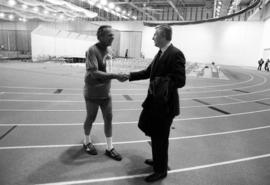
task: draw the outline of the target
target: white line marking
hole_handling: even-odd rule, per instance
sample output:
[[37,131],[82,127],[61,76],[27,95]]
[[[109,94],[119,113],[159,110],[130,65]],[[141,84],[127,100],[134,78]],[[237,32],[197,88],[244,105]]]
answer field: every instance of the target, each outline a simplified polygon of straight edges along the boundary
[[[16,89],[35,89],[40,90],[47,89],[51,90],[52,89],[58,89],[59,87],[46,87],[48,88],[42,87],[36,87],[22,86],[0,86],[0,88]],[[76,90],[81,90],[83,89],[75,88],[62,88],[60,87],[60,89]]]
[[[53,110],[47,109],[49,110],[43,109],[0,109],[0,112],[13,112],[11,111],[18,112],[84,112],[87,110],[83,109],[51,109]],[[185,106],[183,106],[179,107],[183,109],[194,108],[207,107],[211,105],[212,106],[220,106],[237,104],[241,104],[254,102],[259,101],[269,100],[270,98],[265,98],[253,100],[247,101],[242,100],[234,98],[228,97],[227,98],[237,101],[237,102],[226,103],[222,103],[206,105]],[[113,109],[113,112],[133,111],[138,111],[143,109],[139,108],[135,108],[133,109]]]
[[[190,171],[197,170],[214,167],[221,166],[243,162],[259,159],[266,158],[270,157],[270,156],[269,152],[268,154],[259,155],[250,157],[243,158],[232,160],[225,161],[216,163],[213,163],[202,165],[190,167],[177,169],[171,170],[168,171],[169,174],[184,172]],[[146,173],[145,173],[143,174],[132,175],[113,177],[102,178],[92,179],[81,180],[69,181],[58,182],[39,184],[40,185],[70,185],[79,184],[94,183],[103,182],[120,180],[137,178],[144,177],[150,174]]]
[[[225,97],[227,98],[238,102],[242,102],[240,103],[246,102],[246,101],[233,97]],[[257,100],[256,100],[254,101],[259,101]]]
[[[74,110],[70,109],[47,109],[49,110],[43,109],[0,109],[0,112],[13,112],[11,111],[18,112],[84,112],[87,110],[85,109],[78,109]],[[116,109],[113,111],[126,111],[124,110],[130,111],[134,111],[137,109]],[[139,108],[138,110],[140,110]]]
[[[37,112],[84,112],[87,110],[83,109],[46,109],[48,110],[44,109],[0,109],[0,112]],[[212,104],[210,105],[213,106],[217,106],[230,105],[239,104],[250,103],[254,102],[259,101],[269,100],[270,98],[265,98],[253,100],[247,101],[241,100],[236,98],[226,97],[228,98],[237,101],[237,102],[226,103],[222,103]],[[192,106],[182,106],[179,108],[183,109],[198,108],[202,107],[206,107],[211,106],[209,105],[194,105]],[[138,111],[143,109],[139,108],[137,109],[114,109],[113,112],[134,111]]]
[[[14,125],[21,126],[81,126],[84,124],[82,123],[50,123],[52,124],[48,123],[50,124],[46,123],[36,123],[38,124],[32,123],[34,124],[28,123],[14,124],[2,123],[1,125],[0,123],[0,127],[3,126],[16,126]],[[136,122],[114,122],[116,123],[112,123],[115,124],[131,124]],[[103,123],[101,122],[97,123],[94,123],[94,125],[103,125]]]
[[[59,94],[49,93],[40,93],[22,92],[4,92],[7,94],[20,94],[37,95],[41,95],[58,96],[82,96],[82,92],[81,94],[67,94],[63,93]],[[227,88],[229,89],[213,90],[205,91],[187,92],[182,92],[181,95],[186,94],[193,94],[204,93],[217,92],[226,91],[230,91],[234,90],[231,88]],[[242,87],[239,89],[243,89],[259,86],[265,83],[268,80],[265,77],[259,76],[263,78],[263,82],[254,85]],[[146,94],[147,93],[137,94],[130,94],[130,93],[127,95],[138,96],[145,96]],[[116,94],[112,93],[113,96],[122,96],[123,94],[124,93]],[[145,91],[148,89],[144,89]],[[128,90],[130,89],[125,89]]]
[[[255,113],[266,112],[270,111],[270,109],[265,109],[261,110],[248,112],[239,113],[222,115],[212,116],[201,117],[189,118],[184,118],[174,119],[174,122],[179,121],[189,121],[196,120],[207,119],[220,118],[237,116],[244,115],[253,114]],[[10,124],[6,123],[8,124],[0,124],[0,126],[15,126],[13,125],[22,126],[80,126],[83,124],[81,123],[48,123],[34,124],[28,123],[30,124],[25,123],[17,124]],[[139,122],[137,121],[125,121],[123,122],[113,122],[113,125],[128,124],[135,124]],[[105,123],[101,122],[97,122],[93,124],[96,125],[102,125]]]
[[5,102],[55,102],[68,103],[73,102],[71,103],[81,102],[85,102],[83,101],[77,101],[71,100],[73,101],[69,100],[29,100],[25,99],[23,100],[17,99],[19,100],[13,99],[0,99],[0,101]]
[[[0,99],[0,101],[15,102],[50,102],[67,103],[80,103],[85,101],[63,100],[23,100],[7,99]],[[236,94],[228,96],[220,96],[206,97],[202,97],[202,99],[207,99],[223,97],[230,97],[237,96],[241,95],[239,96],[245,96],[241,93],[237,94]],[[112,102],[126,103],[130,103],[130,101],[124,100],[116,100],[118,101],[114,101]],[[270,89],[265,89],[267,90],[258,91],[250,93],[249,94],[259,93],[260,92],[264,92],[270,90]],[[144,100],[134,100],[131,102],[141,102]],[[182,100],[188,100],[193,98],[182,98]],[[262,83],[264,83],[266,80],[265,76],[264,78],[263,76],[264,80]],[[212,92],[216,92],[214,91],[209,91]],[[224,90],[219,90],[222,91]],[[251,87],[250,85],[249,87]],[[55,89],[54,87],[53,89]],[[232,90],[231,88],[230,90]]]
[[[28,100],[4,99],[0,99],[0,101],[5,102],[49,102],[66,103],[81,103],[85,101],[79,100],[46,100]],[[259,91],[251,92],[247,94],[240,93],[231,95],[224,96],[222,95],[218,96],[206,97],[200,97],[200,99],[211,99],[225,97],[245,96],[252,94],[256,94],[264,92],[270,91],[270,89],[266,89]],[[144,101],[144,99],[142,100],[131,100],[133,101],[125,100],[116,100],[112,102],[119,103],[133,103],[131,102],[137,103],[139,102],[140,104],[143,100]],[[181,98],[181,100],[191,100],[195,98],[193,98]]]
[[270,111],[270,109],[265,109],[256,111],[245,112],[232,114],[220,115],[215,116],[201,117],[190,118],[176,119],[173,120],[177,121],[189,121],[194,120],[205,119],[220,118],[235,116],[245,115],[257,113],[263,112],[267,112]]
[[[16,94],[23,95],[39,95],[54,96],[83,96],[83,92],[81,93],[70,93],[72,94],[64,93],[56,94],[52,92],[44,93],[28,92],[4,92],[2,93],[10,94],[14,94],[18,95]],[[145,97],[146,93],[145,91],[145,93],[137,94],[128,93],[128,95],[136,96],[140,96],[144,95]],[[117,96],[124,96],[122,95],[126,93],[122,93],[114,94],[113,93],[110,95]],[[147,89],[143,89],[146,91],[147,91]]]
[[[270,128],[270,124],[266,126],[256,127],[245,129],[236,130],[221,132],[205,134],[195,135],[188,136],[174,137],[169,138],[169,140],[179,140],[190,139],[206,137],[217,136],[231,134],[246,132],[252,131],[265,129]],[[0,147],[0,150],[17,149],[27,149],[46,148],[51,148],[70,147],[78,147],[83,145],[81,144],[67,144],[63,145],[41,145],[23,146],[14,146]],[[151,140],[134,140],[136,141],[132,141],[114,142],[113,144],[117,145],[124,144],[131,144],[142,143],[150,141]],[[106,143],[96,143],[93,145],[97,146],[102,145],[106,145]]]
[[[83,103],[86,101],[78,100],[31,100],[23,99],[25,100],[17,99],[19,100],[13,99],[0,99],[0,101],[5,102],[44,102],[51,103],[49,102],[65,103]],[[123,103],[128,103],[137,102],[141,102],[144,100],[131,100],[133,101],[125,100],[117,100],[112,102]]]
[[79,93],[75,94],[77,93],[66,94],[62,93],[60,94],[56,94],[52,92],[45,93],[31,92],[15,92],[7,91],[4,93],[9,94],[14,94],[18,95],[16,94],[25,95],[41,95],[56,96],[62,96],[66,95],[71,96],[83,96],[83,93]]
[[[7,94],[18,94],[35,95],[40,95],[57,96],[82,96],[82,93],[77,93],[79,94],[74,93],[70,94],[60,93],[62,94],[49,93],[51,92],[45,93],[41,93],[23,92],[4,92]],[[235,88],[227,88],[229,89],[213,90],[204,91],[188,92],[183,92],[180,94],[193,94],[204,93],[215,92],[226,91],[230,91],[234,89]],[[241,87],[241,89],[243,89],[250,88],[255,86],[259,86],[265,83],[266,82],[266,78],[264,78],[264,81],[258,84],[253,85],[249,86]],[[130,94],[130,93],[127,95],[138,96],[146,95],[146,93],[136,94]],[[113,96],[121,96],[124,94],[122,93],[112,93]],[[128,90],[134,90],[132,89],[125,89]],[[147,88],[143,90],[147,91]]]
[[[200,99],[212,99],[216,98],[229,97],[242,96],[246,96],[251,94],[255,94],[269,91],[270,89],[264,89],[264,90],[252,92],[247,93],[243,94],[243,93],[236,94],[224,96],[224,95],[219,96],[205,97],[200,97]],[[180,98],[180,100],[188,100],[193,99],[195,98]]]
[[[72,90],[77,90],[82,91],[82,88],[74,88],[58,87],[50,87],[46,88],[42,87],[31,87],[27,86],[29,87],[21,86],[0,86],[0,88],[4,88],[17,89],[39,89],[37,90],[47,89],[51,90],[52,89],[57,89],[61,88],[59,89]],[[250,78],[248,80],[237,83],[227,84],[211,86],[192,87],[187,88],[190,89],[206,88],[212,87],[229,86],[236,85],[246,83],[253,80],[254,78],[251,74],[247,74]],[[145,90],[145,88],[143,89],[138,88],[134,89],[110,89],[113,90],[120,90],[118,91],[129,90],[136,91]],[[261,77],[263,76],[259,75],[257,75]]]
[[[225,91],[229,91],[234,89],[236,88],[226,88],[228,89],[214,90],[203,91],[189,92],[185,92],[180,94],[196,94],[201,93],[199,94],[203,93],[216,92]],[[259,76],[264,79],[263,80],[261,83],[260,83],[248,86],[238,88],[241,89],[245,89],[253,87],[255,87],[265,84],[267,82],[267,78],[263,76]]]
[[[42,87],[31,87],[27,86],[29,87],[19,86],[0,86],[0,88],[18,89],[27,89],[42,90],[46,89],[49,90],[61,89],[68,90],[76,90],[81,91],[84,89],[82,88],[74,88],[58,87],[46,87],[48,88]],[[120,90],[118,91],[129,90],[136,91],[145,90],[145,88],[141,89],[139,88],[135,88],[137,89],[110,89],[113,90]]]

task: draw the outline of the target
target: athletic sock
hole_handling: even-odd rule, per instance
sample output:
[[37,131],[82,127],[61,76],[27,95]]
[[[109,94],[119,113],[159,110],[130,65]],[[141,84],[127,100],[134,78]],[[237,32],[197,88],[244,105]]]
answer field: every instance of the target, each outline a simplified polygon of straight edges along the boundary
[[109,150],[113,149],[112,141],[112,137],[106,137],[107,146],[107,150],[111,151]]
[[85,135],[84,138],[84,144],[87,145],[88,143],[92,143],[90,135]]

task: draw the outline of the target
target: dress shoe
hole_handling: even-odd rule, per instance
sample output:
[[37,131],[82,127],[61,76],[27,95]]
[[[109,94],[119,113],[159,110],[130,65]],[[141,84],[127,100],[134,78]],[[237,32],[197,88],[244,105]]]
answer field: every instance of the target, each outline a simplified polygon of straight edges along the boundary
[[154,165],[154,161],[151,159],[147,159],[143,162],[146,164],[152,166]]
[[160,173],[156,173],[156,172],[146,177],[145,180],[147,182],[154,182],[164,178],[167,176],[167,172]]

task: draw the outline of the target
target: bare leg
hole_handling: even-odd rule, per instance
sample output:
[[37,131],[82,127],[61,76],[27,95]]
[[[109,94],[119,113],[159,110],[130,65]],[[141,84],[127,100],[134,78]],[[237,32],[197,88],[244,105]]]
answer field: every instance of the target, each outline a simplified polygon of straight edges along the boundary
[[104,121],[104,131],[106,138],[107,146],[107,150],[109,150],[113,149],[112,138],[112,102],[111,98],[110,98],[106,100],[101,104],[101,108]]
[[99,105],[91,101],[86,100],[86,109],[87,113],[86,118],[84,124],[84,132],[86,136],[89,136],[92,128],[93,122],[95,121],[97,114]]
[[103,104],[102,102],[101,108],[104,121],[104,132],[106,137],[112,137],[112,101],[110,97],[108,100],[106,100]]

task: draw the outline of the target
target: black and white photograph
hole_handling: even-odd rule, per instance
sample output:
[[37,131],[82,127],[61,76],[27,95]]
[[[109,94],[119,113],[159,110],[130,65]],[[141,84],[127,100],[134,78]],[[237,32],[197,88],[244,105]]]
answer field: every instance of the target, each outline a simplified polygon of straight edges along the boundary
[[270,0],[0,0],[0,185],[196,185],[270,185]]

